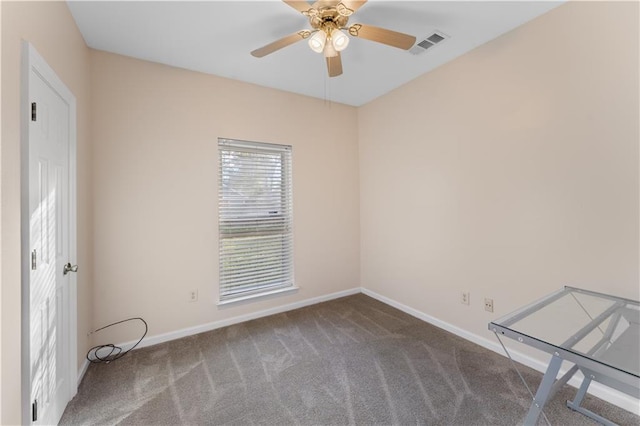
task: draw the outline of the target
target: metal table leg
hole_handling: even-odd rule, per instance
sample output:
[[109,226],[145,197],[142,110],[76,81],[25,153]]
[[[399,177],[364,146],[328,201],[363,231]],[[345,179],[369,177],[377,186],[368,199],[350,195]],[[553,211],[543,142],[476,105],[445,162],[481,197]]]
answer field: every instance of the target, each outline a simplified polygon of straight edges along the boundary
[[579,407],[585,395],[592,380],[589,375],[585,375],[582,383],[573,401],[567,403],[570,408]]
[[551,360],[533,401],[524,422],[524,426],[535,426],[539,416],[550,396],[555,381],[561,366],[563,360],[559,356],[554,355]]
[[616,426],[616,424],[601,416],[600,416],[585,408],[581,407],[581,404],[584,397],[592,380],[592,376],[587,372],[583,371],[585,376],[583,381],[573,401],[567,401],[567,407],[584,415],[591,418],[600,423],[606,426]]

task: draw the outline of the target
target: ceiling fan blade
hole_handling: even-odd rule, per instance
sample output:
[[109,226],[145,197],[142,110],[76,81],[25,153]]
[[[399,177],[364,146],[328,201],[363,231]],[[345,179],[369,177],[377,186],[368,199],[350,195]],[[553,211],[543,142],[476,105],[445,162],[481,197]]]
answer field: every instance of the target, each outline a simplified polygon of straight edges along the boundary
[[348,8],[355,12],[367,2],[367,0],[342,0],[341,3],[343,4]]
[[374,26],[359,24],[353,24],[349,29],[349,33],[353,36],[385,44],[402,49],[407,50],[411,48],[416,41],[416,37],[402,33]]
[[310,8],[317,9],[329,7],[336,7],[340,4],[342,4],[353,12],[354,12],[364,5],[368,0],[317,0]]
[[305,38],[305,33],[310,33],[307,31],[299,31],[301,32],[291,34],[273,42],[251,52],[252,56],[260,58],[265,56],[278,50],[294,43]]
[[328,7],[335,7],[341,1],[337,0],[318,0],[311,5],[311,8],[316,9]]
[[304,12],[308,11],[311,7],[309,3],[305,1],[297,0],[283,0],[283,2],[295,9],[299,12]]
[[337,52],[337,56],[331,57],[327,57],[326,59],[329,77],[335,77],[340,75],[343,73],[342,66],[341,57],[339,52]]

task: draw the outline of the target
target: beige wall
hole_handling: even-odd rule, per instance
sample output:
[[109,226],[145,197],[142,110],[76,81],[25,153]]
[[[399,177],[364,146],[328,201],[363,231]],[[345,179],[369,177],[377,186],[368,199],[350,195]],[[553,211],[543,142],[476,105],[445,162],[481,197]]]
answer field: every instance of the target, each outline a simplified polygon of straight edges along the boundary
[[[366,288],[476,334],[492,339],[486,323],[566,284],[616,294],[639,300],[639,208],[638,3],[568,3],[359,109],[361,205],[361,283]],[[483,297],[494,298],[495,313],[484,311]],[[471,292],[470,307],[459,303],[461,291]]]
[[[149,323],[152,336],[352,288],[360,285],[474,333],[486,335],[486,322],[566,283],[639,299],[638,3],[569,3],[511,32],[359,109],[87,49],[64,3],[2,3],[2,142],[0,146],[1,316],[1,424],[19,424],[20,372],[19,172],[20,38],[29,39],[78,98],[79,207],[79,362],[90,343],[85,336],[91,328],[132,316],[143,316]],[[224,308],[217,308],[217,137],[293,144],[294,176],[295,262],[298,293]],[[95,343],[135,339],[137,330],[128,326],[94,337]],[[495,314],[484,313],[481,301],[486,296],[495,300]],[[471,306],[458,303],[461,291],[471,291]],[[197,288],[200,301],[188,304],[187,294]]]
[[[95,232],[95,268],[94,323],[98,326],[133,316],[141,316],[149,323],[149,336],[156,335],[352,288],[359,287],[359,208],[357,112],[354,108],[226,79],[92,50],[91,71],[92,139],[94,143],[93,195]],[[217,137],[287,144],[293,145],[295,280],[300,289],[297,293],[224,308],[217,307],[218,281],[217,190],[218,172]],[[120,342],[138,338],[140,327],[128,325],[96,336],[95,343]],[[198,289],[199,299],[194,303],[187,302],[190,289]]]
[[89,52],[64,2],[10,2],[2,1],[2,38],[1,52],[2,66],[2,96],[1,183],[1,227],[2,231],[1,248],[1,353],[2,365],[0,363],[2,424],[20,424],[20,303],[20,121],[21,39],[31,42],[77,98],[78,185],[78,262],[80,266],[78,278],[78,339],[79,361],[81,363],[88,346],[86,335],[91,325],[90,307],[92,302],[91,287],[91,206],[89,196],[91,184],[91,151],[89,143]]
[[[2,224],[3,211],[2,206],[2,175],[2,136],[2,102],[0,102],[0,241],[3,241]],[[2,246],[0,242],[0,323],[2,319],[2,263],[3,259],[2,252]],[[0,377],[1,379],[2,369],[2,334],[1,323],[0,325]],[[2,7],[0,3],[0,50],[2,45]],[[0,379],[0,423],[2,422],[2,404],[2,384]],[[1,57],[0,60],[0,100],[2,97],[2,76]]]
[[[2,404],[2,386],[1,378],[2,370],[2,331],[1,327],[2,315],[2,267],[3,259],[2,252],[3,248],[0,242],[0,423],[2,422]],[[2,174],[2,136],[2,102],[0,102],[0,241],[3,241],[2,224],[3,211],[2,206]],[[0,3],[0,49],[2,45],[2,7]],[[2,97],[2,74],[1,57],[0,60],[0,100]]]

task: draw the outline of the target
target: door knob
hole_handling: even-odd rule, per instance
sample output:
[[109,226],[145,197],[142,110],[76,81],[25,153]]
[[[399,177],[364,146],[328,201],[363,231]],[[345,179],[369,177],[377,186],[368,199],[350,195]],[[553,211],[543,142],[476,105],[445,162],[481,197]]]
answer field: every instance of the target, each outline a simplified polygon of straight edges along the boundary
[[63,270],[63,275],[65,275],[69,273],[70,272],[77,272],[78,270],[78,265],[71,265],[71,263],[68,263],[64,265]]

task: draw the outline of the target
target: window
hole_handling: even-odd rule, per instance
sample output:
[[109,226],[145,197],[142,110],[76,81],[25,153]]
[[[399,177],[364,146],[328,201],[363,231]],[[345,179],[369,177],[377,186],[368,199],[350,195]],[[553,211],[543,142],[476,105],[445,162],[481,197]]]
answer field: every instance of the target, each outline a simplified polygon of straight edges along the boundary
[[223,139],[219,139],[220,178],[219,183],[219,246],[220,268],[220,302],[279,291],[293,287],[292,192],[291,173],[291,147],[287,146]]

